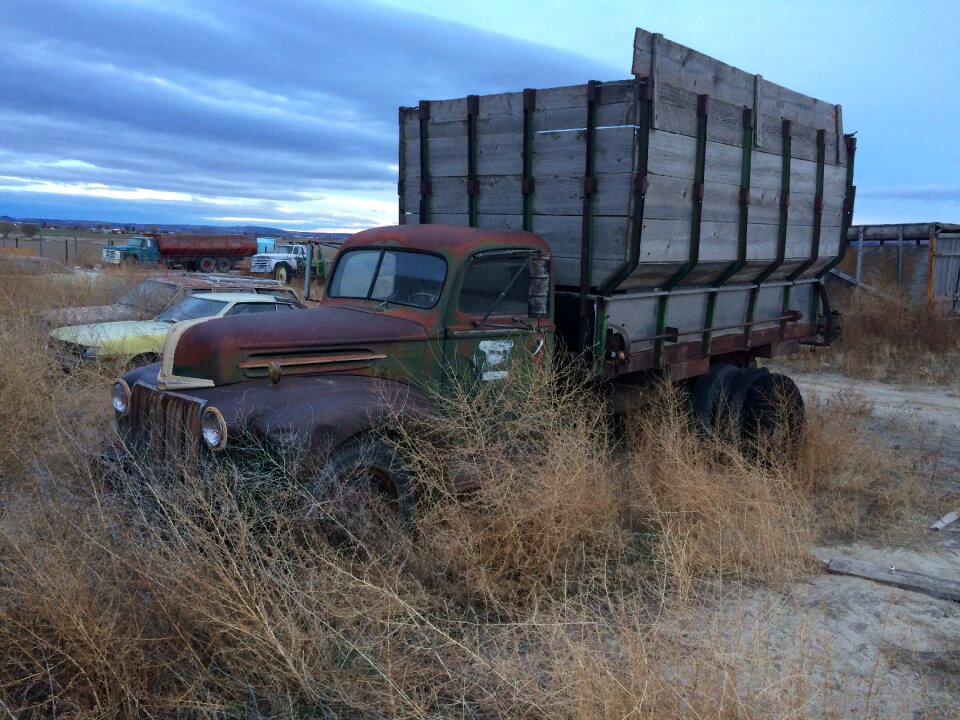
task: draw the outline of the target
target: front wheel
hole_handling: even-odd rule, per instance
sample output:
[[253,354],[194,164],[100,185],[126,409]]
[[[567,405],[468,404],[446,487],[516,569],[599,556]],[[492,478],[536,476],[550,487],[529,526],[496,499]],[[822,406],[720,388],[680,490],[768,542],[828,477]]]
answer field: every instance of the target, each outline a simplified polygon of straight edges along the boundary
[[283,284],[287,284],[293,276],[293,272],[291,267],[285,263],[279,263],[274,270],[274,278]]
[[374,435],[364,435],[349,442],[333,453],[318,473],[311,488],[315,503],[309,514],[334,542],[367,547],[388,538],[391,530],[412,528],[416,498],[414,478],[396,449]]
[[222,273],[227,273],[232,270],[233,264],[232,260],[229,258],[219,258],[216,262],[216,268],[217,272]]

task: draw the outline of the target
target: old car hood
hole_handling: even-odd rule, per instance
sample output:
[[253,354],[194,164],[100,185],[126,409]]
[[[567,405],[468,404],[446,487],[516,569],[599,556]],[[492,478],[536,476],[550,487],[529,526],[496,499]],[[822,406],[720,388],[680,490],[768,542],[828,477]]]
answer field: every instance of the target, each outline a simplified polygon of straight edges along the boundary
[[[317,308],[268,316],[258,315],[213,319],[190,326],[168,342],[164,352],[164,365],[169,363],[172,376],[181,379],[194,378],[220,385],[266,376],[271,363],[278,364],[284,374],[309,374],[319,372],[361,370],[380,360],[422,354],[420,344],[427,340],[427,332],[424,326],[415,321],[375,312],[339,306]],[[172,363],[167,356],[172,353]]]
[[65,308],[44,312],[41,317],[50,325],[58,325],[62,326],[69,325],[90,324],[124,320],[139,320],[144,313],[131,306],[117,303],[108,305]]
[[166,334],[171,324],[149,320],[147,321],[125,321],[71,326],[58,328],[49,334],[56,340],[93,347],[97,347],[109,342],[120,341],[129,338]]

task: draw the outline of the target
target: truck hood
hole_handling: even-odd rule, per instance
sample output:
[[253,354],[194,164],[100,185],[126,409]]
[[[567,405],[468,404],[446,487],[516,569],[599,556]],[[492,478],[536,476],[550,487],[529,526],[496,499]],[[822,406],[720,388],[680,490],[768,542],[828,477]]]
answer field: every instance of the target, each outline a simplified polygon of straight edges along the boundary
[[71,326],[58,328],[50,333],[51,338],[59,341],[73,343],[90,347],[102,347],[108,344],[115,345],[131,339],[147,336],[164,336],[171,327],[171,323],[149,321],[124,321]]
[[339,306],[317,308],[279,314],[265,322],[265,315],[259,315],[212,319],[175,328],[167,338],[159,379],[167,388],[190,388],[226,385],[256,378],[265,378],[272,363],[279,365],[283,374],[297,375],[347,371],[360,372],[386,358],[400,363],[421,356],[428,336],[425,327],[416,321],[378,313]]

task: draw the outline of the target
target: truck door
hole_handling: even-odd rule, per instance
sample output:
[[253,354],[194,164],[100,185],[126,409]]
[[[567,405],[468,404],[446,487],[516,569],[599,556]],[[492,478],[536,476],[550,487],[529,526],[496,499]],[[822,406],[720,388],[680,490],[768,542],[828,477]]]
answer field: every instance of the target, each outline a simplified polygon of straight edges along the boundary
[[[487,382],[505,379],[519,363],[532,361],[537,362],[545,356],[546,344],[551,338],[549,318],[546,314],[546,296],[540,314],[533,314],[531,304],[531,278],[550,266],[534,250],[510,250],[483,251],[470,258],[461,273],[454,297],[449,307],[445,325],[444,354],[446,375],[450,381]],[[549,276],[540,278],[545,297],[549,291]]]
[[141,262],[154,263],[159,261],[160,257],[157,240],[151,237],[143,238],[143,244],[141,252]]

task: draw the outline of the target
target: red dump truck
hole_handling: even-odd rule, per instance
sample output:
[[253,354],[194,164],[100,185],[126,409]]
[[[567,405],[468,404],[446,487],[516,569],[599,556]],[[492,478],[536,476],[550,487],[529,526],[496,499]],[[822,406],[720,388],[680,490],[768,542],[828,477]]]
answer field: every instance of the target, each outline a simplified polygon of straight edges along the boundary
[[150,264],[163,263],[168,266],[178,266],[205,272],[226,272],[232,269],[238,260],[255,255],[257,251],[256,237],[251,235],[182,234],[147,233],[131,237],[122,245],[111,245],[102,249],[102,262],[114,264]]
[[414,481],[377,428],[408,410],[431,405],[429,387],[441,393],[466,379],[478,383],[500,381],[521,364],[563,352],[581,365],[620,413],[650,384],[668,377],[688,387],[695,415],[704,428],[735,425],[748,437],[774,421],[802,419],[803,401],[790,378],[757,367],[757,360],[795,351],[803,343],[829,343],[831,311],[822,277],[841,260],[853,208],[854,138],[843,133],[840,107],[792,91],[639,29],[630,80],[421,103],[400,110],[400,225],[360,232],[345,241],[334,260],[321,307],[274,319],[240,318],[204,322],[169,335],[161,363],[128,373],[113,387],[119,432],[140,453],[175,461],[243,448],[249,440],[283,454],[296,439],[317,459],[319,493],[340,481],[402,498]]

